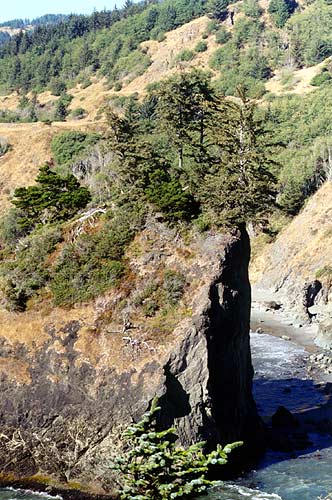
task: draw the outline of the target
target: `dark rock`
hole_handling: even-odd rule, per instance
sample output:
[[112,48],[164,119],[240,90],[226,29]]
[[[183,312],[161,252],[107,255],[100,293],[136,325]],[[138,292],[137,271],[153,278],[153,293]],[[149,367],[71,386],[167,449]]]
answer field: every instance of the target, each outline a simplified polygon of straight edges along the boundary
[[299,426],[299,422],[298,421],[288,409],[283,406],[279,406],[275,413],[272,417],[272,428],[277,429],[294,429],[298,427]]
[[319,292],[322,288],[322,284],[319,280],[315,280],[312,282],[306,283],[303,288],[303,306],[307,309],[313,306],[314,304],[315,299]]
[[266,310],[280,310],[282,306],[283,305],[275,301],[268,301],[263,303],[264,307],[265,305]]

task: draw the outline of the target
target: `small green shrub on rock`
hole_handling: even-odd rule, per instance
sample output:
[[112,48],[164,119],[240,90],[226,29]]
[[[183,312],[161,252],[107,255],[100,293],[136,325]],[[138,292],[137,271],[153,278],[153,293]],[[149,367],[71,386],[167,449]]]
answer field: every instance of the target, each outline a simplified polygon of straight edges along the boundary
[[215,35],[215,39],[216,43],[221,44],[223,44],[227,42],[232,37],[231,33],[224,28],[222,27],[217,31]]
[[120,473],[121,488],[119,492],[121,500],[163,500],[195,498],[197,495],[206,493],[208,488],[221,483],[216,481],[208,480],[207,475],[210,469],[214,466],[226,464],[229,453],[235,448],[243,444],[239,442],[228,445],[223,448],[219,445],[216,450],[204,455],[204,442],[197,443],[185,449],[175,443],[178,437],[174,428],[161,431],[156,431],[156,418],[159,411],[158,401],[155,397],[150,411],[144,415],[141,421],[129,427],[123,436],[128,449],[124,455],[115,459],[113,467]]
[[185,289],[186,282],[186,278],[182,273],[175,271],[171,270],[167,270],[164,275],[163,288],[165,292],[165,296],[166,302],[172,305],[176,305],[182,297]]
[[310,83],[311,85],[316,86],[320,86],[328,82],[331,82],[332,79],[331,74],[328,70],[327,68],[324,68],[321,73],[318,74],[313,77]]
[[8,262],[6,262],[0,266],[1,289],[7,301],[7,308],[13,310],[21,311],[25,310],[28,300],[35,295],[35,293],[47,283],[50,277],[50,270],[46,263],[49,256],[55,249],[57,244],[62,241],[62,235],[59,227],[46,226],[39,229],[32,235],[26,238],[21,243],[15,254],[15,258]]

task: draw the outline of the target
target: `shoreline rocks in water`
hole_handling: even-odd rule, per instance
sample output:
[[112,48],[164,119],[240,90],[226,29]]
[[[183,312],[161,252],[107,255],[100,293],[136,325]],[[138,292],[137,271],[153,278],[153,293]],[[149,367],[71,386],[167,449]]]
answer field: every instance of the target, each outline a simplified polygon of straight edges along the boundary
[[42,479],[28,478],[23,478],[19,479],[2,477],[0,473],[0,488],[11,488],[18,490],[33,491],[37,493],[44,493],[53,497],[58,498],[60,497],[64,500],[117,500],[119,499],[118,495],[110,493],[95,493],[83,491],[77,487],[75,488],[65,488],[65,486],[49,484],[49,480],[42,482]]

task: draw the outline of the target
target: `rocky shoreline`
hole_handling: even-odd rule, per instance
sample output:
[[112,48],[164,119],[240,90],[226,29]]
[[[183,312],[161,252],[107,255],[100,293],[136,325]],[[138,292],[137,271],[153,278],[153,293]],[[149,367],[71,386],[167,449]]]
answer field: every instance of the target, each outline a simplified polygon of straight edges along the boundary
[[[260,289],[258,294],[254,287],[253,294],[251,321],[251,330],[255,332],[267,334],[290,342],[304,349],[303,360],[307,379],[311,381],[313,385],[317,390],[325,399],[325,403],[319,405],[313,404],[311,410],[310,408],[305,411],[296,413],[296,418],[304,431],[309,432],[326,432],[332,435],[332,352],[318,346],[315,341],[318,330],[318,324],[294,324],[292,320],[291,311],[280,307],[269,307],[274,297]],[[269,302],[261,299],[268,297]]]
[[61,498],[64,500],[118,500],[119,497],[115,494],[108,493],[98,493],[86,492],[78,488],[67,488],[63,485],[55,485],[46,483],[33,478],[20,478],[20,479],[0,477],[0,488],[13,488],[19,490],[24,490],[33,491],[39,493],[43,493],[56,498]]
[[274,295],[268,290],[253,288],[253,293],[251,317],[251,331],[262,332],[284,339],[292,341],[302,347],[310,354],[308,367],[308,371],[312,373],[314,379],[319,378],[322,383],[332,383],[332,350],[321,348],[315,341],[319,331],[319,324],[314,322],[310,323],[295,321],[292,319],[297,312],[284,308],[282,304],[274,300]]

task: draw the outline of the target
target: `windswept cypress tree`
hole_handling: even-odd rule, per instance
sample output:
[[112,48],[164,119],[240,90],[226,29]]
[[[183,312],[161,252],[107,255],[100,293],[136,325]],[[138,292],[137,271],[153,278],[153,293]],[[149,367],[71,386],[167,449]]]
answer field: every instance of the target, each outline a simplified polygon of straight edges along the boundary
[[41,167],[34,186],[17,188],[14,192],[14,197],[12,202],[20,212],[19,222],[21,227],[28,230],[38,223],[45,223],[57,220],[67,220],[77,213],[80,209],[84,208],[91,199],[90,191],[85,187],[82,187],[74,175],[70,175],[62,177],[52,170],[49,165]]

